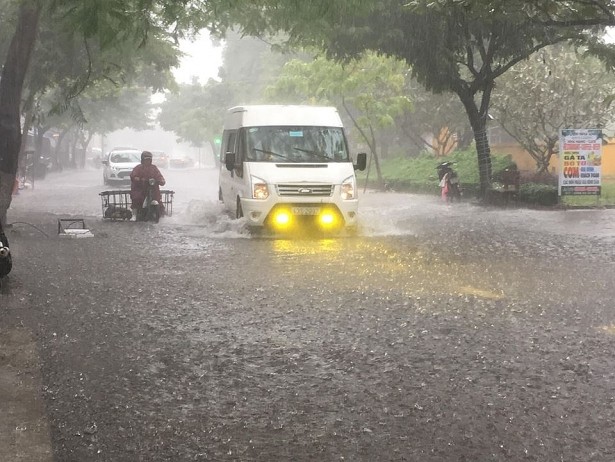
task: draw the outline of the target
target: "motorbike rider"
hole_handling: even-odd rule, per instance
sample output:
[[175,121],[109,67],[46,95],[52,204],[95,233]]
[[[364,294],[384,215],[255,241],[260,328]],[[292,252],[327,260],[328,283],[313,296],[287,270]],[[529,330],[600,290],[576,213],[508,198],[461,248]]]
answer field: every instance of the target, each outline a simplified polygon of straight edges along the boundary
[[152,194],[152,198],[160,203],[160,214],[164,215],[164,209],[162,201],[162,197],[159,186],[164,186],[166,182],[158,167],[153,164],[153,156],[151,152],[147,151],[143,151],[141,155],[141,164],[137,165],[130,174],[131,184],[131,189],[130,193],[131,201],[131,207],[133,210],[133,216],[137,216],[137,212],[142,206],[147,194],[150,179],[153,178],[156,182],[153,187]]
[[438,172],[438,177],[440,181],[439,185],[441,189],[441,196],[443,201],[448,202],[455,200],[459,200],[461,196],[461,191],[459,185],[459,181],[458,174],[452,169],[453,162],[443,162],[436,167]]

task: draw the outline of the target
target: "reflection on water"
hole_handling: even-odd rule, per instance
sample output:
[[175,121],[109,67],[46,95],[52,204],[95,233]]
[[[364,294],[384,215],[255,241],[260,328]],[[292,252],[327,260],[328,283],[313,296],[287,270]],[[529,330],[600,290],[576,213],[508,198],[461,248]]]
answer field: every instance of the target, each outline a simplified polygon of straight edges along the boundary
[[324,257],[324,254],[334,254],[336,256],[345,249],[341,240],[332,238],[326,238],[324,239],[303,239],[299,240],[287,239],[277,239],[273,240],[273,251],[281,256],[313,256]]
[[303,286],[312,287],[317,291],[372,292],[376,286],[382,295],[413,297],[435,293],[455,295],[462,295],[491,300],[506,298],[506,284],[504,278],[485,278],[485,270],[474,262],[457,260],[444,251],[440,252],[424,248],[417,239],[412,237],[396,238],[357,237],[348,239],[320,239],[306,240],[278,239],[269,241],[270,245],[260,250],[271,252],[263,266],[273,280],[285,279],[289,287]]

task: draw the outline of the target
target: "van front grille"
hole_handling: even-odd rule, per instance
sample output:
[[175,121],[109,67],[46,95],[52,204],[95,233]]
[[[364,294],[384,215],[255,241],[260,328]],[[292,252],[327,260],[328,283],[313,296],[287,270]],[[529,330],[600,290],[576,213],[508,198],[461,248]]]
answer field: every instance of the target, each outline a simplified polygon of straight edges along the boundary
[[334,189],[334,185],[320,184],[278,184],[276,188],[279,196],[311,196],[330,197],[332,194]]

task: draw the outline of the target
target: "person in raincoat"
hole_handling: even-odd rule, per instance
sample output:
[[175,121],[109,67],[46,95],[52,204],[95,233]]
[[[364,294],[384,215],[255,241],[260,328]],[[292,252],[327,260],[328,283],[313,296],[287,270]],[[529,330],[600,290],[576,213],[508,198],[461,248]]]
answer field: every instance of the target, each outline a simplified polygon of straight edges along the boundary
[[441,189],[441,195],[442,201],[447,202],[448,202],[449,190],[449,181],[450,173],[446,172],[444,175],[441,179],[439,185]]
[[439,186],[441,189],[441,197],[444,202],[450,202],[454,200],[460,200],[461,194],[458,175],[452,168],[453,162],[444,162],[437,166],[438,176],[440,181]]
[[164,215],[164,207],[162,201],[162,197],[159,186],[164,186],[166,182],[158,167],[153,164],[153,156],[151,152],[147,151],[143,151],[141,155],[141,163],[134,168],[130,175],[131,183],[131,190],[130,194],[131,200],[131,207],[133,210],[133,215],[137,216],[136,211],[142,208],[145,199],[147,195],[148,183],[151,178],[155,179],[156,183],[153,187],[152,198],[160,203],[160,214]]

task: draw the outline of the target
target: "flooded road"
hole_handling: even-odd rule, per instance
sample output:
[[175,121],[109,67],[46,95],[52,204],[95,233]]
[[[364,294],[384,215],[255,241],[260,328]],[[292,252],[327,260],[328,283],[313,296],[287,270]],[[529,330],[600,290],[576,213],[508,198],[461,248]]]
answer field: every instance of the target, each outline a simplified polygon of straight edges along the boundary
[[[361,193],[361,235],[366,236],[381,236],[418,235],[422,230],[445,227],[447,223],[458,224],[474,231],[484,227],[486,231],[502,229],[569,235],[615,238],[615,210],[571,210],[565,211],[533,210],[522,208],[486,208],[466,202],[459,204],[443,204],[438,197],[390,192],[381,193],[368,190]],[[228,217],[218,200],[218,173],[215,167],[210,166],[200,169],[163,169],[168,184],[163,188],[175,191],[174,206],[174,216],[163,223],[169,225],[198,225],[211,237],[234,237],[247,235],[242,222],[228,222]],[[100,192],[112,189],[126,189],[127,185],[102,186],[102,170],[90,170],[51,173],[45,180],[38,180],[32,190],[24,190],[13,199],[12,209],[17,213],[26,211],[102,219]]]
[[[16,197],[8,215],[16,264],[6,289],[0,295],[0,333],[25,331],[28,342],[35,340],[40,359],[40,388],[55,461],[272,461],[368,461],[531,460],[609,461],[615,459],[615,313],[612,284],[615,267],[615,217],[612,210],[558,211],[483,208],[469,203],[446,205],[434,197],[368,191],[361,199],[361,228],[357,237],[326,239],[251,238],[241,220],[230,220],[217,201],[216,169],[166,170],[167,188],[175,190],[174,214],[157,224],[103,221],[99,193],[104,190],[101,171],[55,174]],[[56,228],[59,217],[83,217],[95,237],[80,239],[58,238]]]

